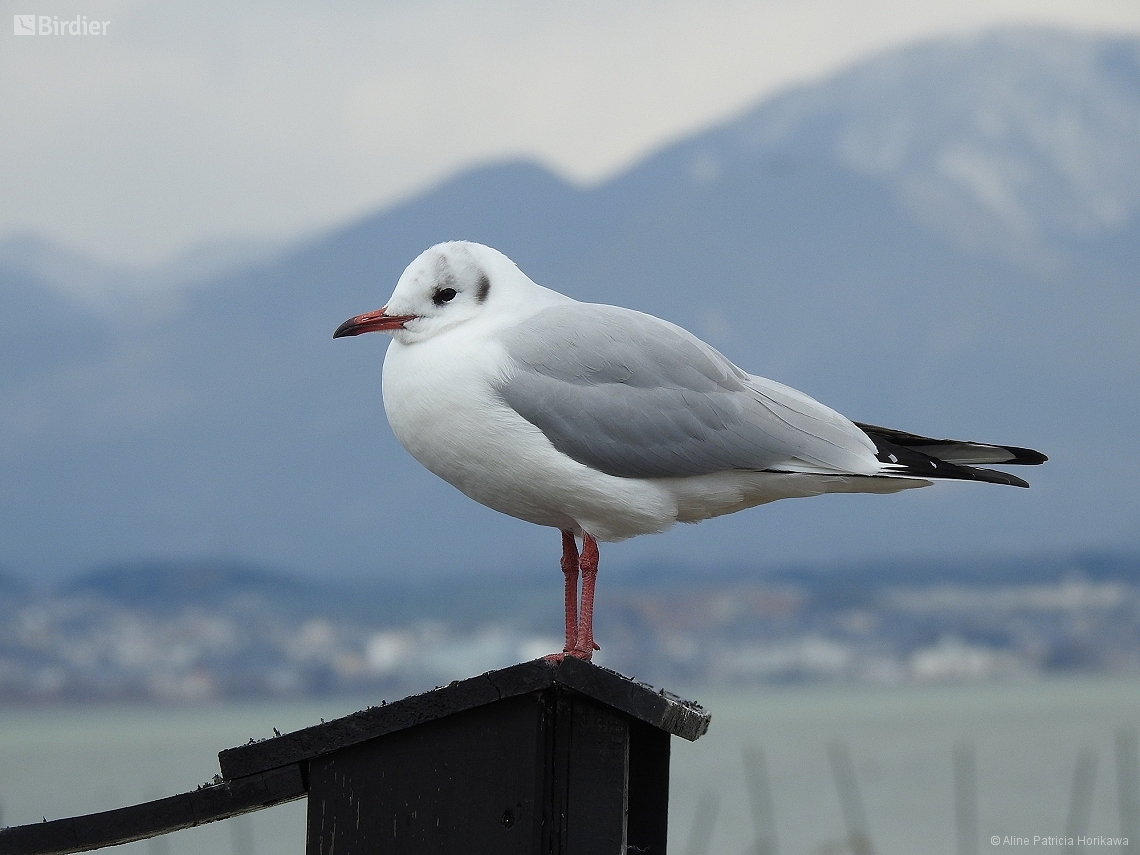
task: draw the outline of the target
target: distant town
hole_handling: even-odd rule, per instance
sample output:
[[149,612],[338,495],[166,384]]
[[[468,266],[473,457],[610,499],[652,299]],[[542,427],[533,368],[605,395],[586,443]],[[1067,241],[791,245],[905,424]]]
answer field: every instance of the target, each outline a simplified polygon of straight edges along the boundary
[[[155,562],[102,569],[53,591],[33,591],[9,578],[0,579],[0,703],[115,701],[201,702],[219,699],[290,698],[336,694],[365,694],[387,699],[560,650],[560,574],[495,580],[466,578],[387,590],[381,585],[328,585],[251,566],[224,562]],[[740,570],[697,574],[675,568],[600,579],[597,625],[601,664],[657,685],[734,687],[802,681],[837,681],[886,684],[902,682],[1031,679],[1051,674],[1140,674],[1140,556],[1062,556],[999,562],[978,561],[937,566],[918,563],[761,573]]]

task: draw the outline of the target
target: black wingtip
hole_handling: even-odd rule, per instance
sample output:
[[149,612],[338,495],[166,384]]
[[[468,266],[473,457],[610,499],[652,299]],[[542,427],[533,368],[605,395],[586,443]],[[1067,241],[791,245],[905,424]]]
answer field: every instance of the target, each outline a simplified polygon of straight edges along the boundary
[[1029,488],[1030,484],[1025,480],[1014,475],[996,470],[976,467],[962,467],[962,468],[975,475],[975,480],[1024,488]]
[[990,443],[934,438],[860,422],[854,423],[877,444],[882,440],[906,448],[911,449],[939,460],[969,466],[987,463],[997,463],[1001,465],[1039,465],[1049,460],[1046,455],[1034,449]]
[[[878,460],[890,468],[890,475],[897,477],[915,476],[935,480],[960,480],[975,481],[1027,488],[1031,485],[1027,481],[1009,473],[954,460],[932,452],[940,451],[944,454],[964,444],[954,441],[933,439],[897,431],[866,426],[859,425],[875,444]],[[1001,449],[1009,454],[1010,458],[1001,457],[999,463],[1044,463],[1045,456],[1036,451],[1003,446],[985,445],[986,450]]]
[[1040,452],[1033,449],[1009,446],[1003,446],[1001,447],[1014,454],[1014,459],[1006,462],[1013,464],[1032,465],[1041,465],[1049,460],[1048,456]]

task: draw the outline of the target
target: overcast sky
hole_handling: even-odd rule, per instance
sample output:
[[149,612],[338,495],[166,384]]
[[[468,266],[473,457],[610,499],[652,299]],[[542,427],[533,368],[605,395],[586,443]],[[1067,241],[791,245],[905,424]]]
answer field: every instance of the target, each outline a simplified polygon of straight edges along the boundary
[[[98,0],[1,0],[4,8],[0,76],[0,237],[16,232],[40,233],[107,260],[144,264],[159,261],[202,241],[240,237],[283,240],[328,227],[403,197],[467,165],[508,156],[533,156],[577,182],[602,180],[658,145],[743,109],[773,91],[826,73],[885,47],[944,33],[967,33],[995,25],[1031,23],[1140,34],[1140,0],[872,0],[770,0],[766,2],[445,2],[102,2]],[[8,23],[15,14],[109,21],[106,36],[16,36]]]

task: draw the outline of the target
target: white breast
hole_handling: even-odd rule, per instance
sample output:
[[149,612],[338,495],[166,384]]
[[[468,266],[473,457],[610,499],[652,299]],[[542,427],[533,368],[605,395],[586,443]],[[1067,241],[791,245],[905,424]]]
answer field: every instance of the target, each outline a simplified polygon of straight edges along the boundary
[[393,341],[388,350],[382,374],[385,411],[396,437],[417,461],[473,499],[498,511],[537,524],[590,533],[601,540],[616,540],[665,529],[677,520],[677,506],[670,491],[649,481],[612,477],[585,467],[555,449],[541,432],[501,401],[494,389],[495,380],[510,368],[509,359],[500,346],[457,329],[442,336],[408,345]]

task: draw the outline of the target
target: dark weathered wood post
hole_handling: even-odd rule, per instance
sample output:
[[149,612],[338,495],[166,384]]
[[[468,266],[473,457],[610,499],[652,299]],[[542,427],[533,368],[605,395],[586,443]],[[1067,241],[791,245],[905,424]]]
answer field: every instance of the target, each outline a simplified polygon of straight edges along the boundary
[[45,855],[94,849],[211,821],[308,795],[307,855],[466,853],[585,855],[632,852],[663,855],[666,846],[670,735],[695,740],[707,730],[710,716],[698,706],[579,660],[569,659],[557,665],[538,659],[268,740],[220,752],[220,782],[180,796],[100,814],[0,830],[0,855]]

